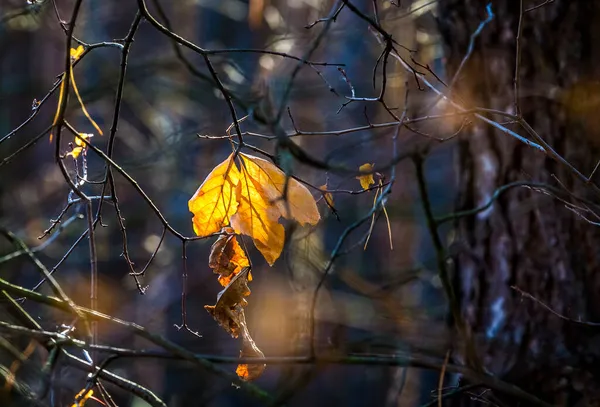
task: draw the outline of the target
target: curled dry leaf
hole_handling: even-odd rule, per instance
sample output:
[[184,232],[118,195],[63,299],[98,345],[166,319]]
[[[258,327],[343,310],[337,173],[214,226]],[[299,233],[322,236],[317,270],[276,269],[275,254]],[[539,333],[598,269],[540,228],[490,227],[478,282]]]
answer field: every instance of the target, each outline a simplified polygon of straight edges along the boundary
[[[214,273],[219,275],[218,280],[221,285],[225,287],[230,283],[233,277],[238,274],[243,268],[251,266],[244,251],[239,244],[232,228],[227,227],[222,229],[222,234],[212,246],[209,258],[209,265],[213,270]],[[252,276],[248,271],[248,281],[252,281]]]
[[[267,365],[263,364],[246,364],[245,363],[237,365],[236,373],[240,378],[247,381],[251,381],[257,379],[264,371]],[[253,340],[249,334],[243,336],[243,346],[239,357],[251,357],[264,359],[264,353],[258,348]]]
[[[367,174],[361,175],[356,177],[360,182],[362,188],[365,190],[375,183],[374,178],[372,172],[371,174]],[[374,165],[375,164],[371,164],[367,163],[360,166],[359,169],[362,172],[369,172],[373,171]]]
[[[206,305],[205,308],[213,317],[225,331],[235,338],[241,336],[243,341],[242,349],[240,353],[240,357],[251,357],[264,358],[264,355],[257,346],[250,335],[245,318],[244,308],[247,304],[246,297],[251,294],[248,286],[250,267],[245,267],[232,278],[230,282],[217,296],[217,303],[213,306]],[[239,364],[236,370],[237,375],[244,380],[253,380],[259,377],[267,366],[263,364]]]
[[217,302],[214,306],[206,305],[205,308],[213,317],[225,331],[235,338],[239,336],[245,323],[245,319],[243,307],[247,305],[246,297],[251,293],[248,286],[248,275],[250,268],[245,266],[237,275],[232,278],[230,283],[217,295]]

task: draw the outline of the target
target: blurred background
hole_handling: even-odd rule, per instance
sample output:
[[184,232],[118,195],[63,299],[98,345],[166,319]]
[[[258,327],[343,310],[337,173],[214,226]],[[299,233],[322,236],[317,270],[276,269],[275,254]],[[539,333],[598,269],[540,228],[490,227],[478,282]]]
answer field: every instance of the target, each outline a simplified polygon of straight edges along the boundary
[[[348,240],[319,297],[316,311],[318,345],[343,352],[375,354],[416,353],[444,357],[449,346],[445,320],[447,311],[411,163],[409,159],[396,166],[396,181],[386,203],[390,224],[389,232],[384,215],[378,216],[366,249],[363,244],[371,222],[364,223]],[[224,136],[232,120],[225,101],[214,85],[201,56],[177,45],[143,21],[131,48],[113,159],[139,183],[171,225],[185,236],[194,235],[187,202],[213,167],[228,157],[232,147],[227,139],[208,139],[199,136]],[[237,356],[242,342],[227,335],[202,307],[214,303],[221,288],[207,262],[213,238],[187,244],[187,323],[201,338],[173,326],[181,323],[182,243],[168,233],[141,281],[146,293],[141,295],[122,255],[123,241],[113,206],[105,204],[101,226],[96,229],[100,311],[139,324],[197,353]],[[286,246],[280,259],[270,268],[250,244],[254,278],[245,317],[254,340],[266,356],[305,355],[308,347],[307,318],[311,297],[341,232],[371,209],[375,193],[333,193],[335,214],[313,189],[323,220],[313,229],[286,224]],[[70,191],[54,161],[55,145],[46,134],[30,148],[5,160],[52,124],[58,97],[57,91],[40,109],[34,120],[0,146],[0,226],[21,238],[48,269],[53,269],[86,228],[85,207],[76,203],[65,213],[60,227],[38,240],[66,206]],[[357,97],[377,97],[381,88],[382,64],[372,73],[382,49],[365,22],[343,10],[309,60],[343,64],[345,76],[334,66],[302,66],[287,101],[294,123],[285,114],[281,125],[289,131],[333,131],[395,120],[379,103],[357,101],[343,106],[354,89]],[[206,49],[264,49],[304,57],[326,24],[309,25],[331,14],[335,2],[324,0],[183,0],[174,2],[146,0],[152,14],[179,35]],[[7,135],[33,113],[33,107],[52,87],[63,70],[65,34],[56,19],[69,20],[73,2],[0,0],[0,136]],[[256,383],[288,405],[415,406],[431,401],[440,373],[405,367],[334,365],[315,366],[269,366]],[[223,83],[233,96],[239,117],[252,114],[242,125],[243,130],[273,136],[271,130],[260,122],[261,114],[281,105],[291,74],[299,63],[293,59],[259,53],[222,53],[211,57]],[[209,406],[258,405],[255,400],[222,378],[182,362],[148,359],[123,359],[111,364],[111,371],[151,389],[170,406]],[[113,112],[120,65],[119,49],[99,46],[76,65],[74,74],[83,102],[106,136],[99,136],[72,96],[65,116],[80,132],[94,133],[93,145],[105,150]],[[442,48],[436,28],[436,1],[405,0],[400,3],[378,1],[380,23],[403,46],[415,51],[414,58],[444,79]],[[375,169],[391,160],[393,126],[343,134],[296,137],[295,142],[320,160],[350,168],[373,162]],[[116,175],[117,190],[127,230],[129,252],[137,270],[143,268],[161,240],[162,225],[146,202],[122,176]],[[75,36],[89,44],[124,39],[138,8],[136,2],[83,0]],[[453,207],[452,141],[434,146],[425,165],[434,213],[448,213]],[[67,294],[77,303],[89,307],[89,249],[85,238],[53,273]],[[386,101],[398,116],[403,112],[406,91],[409,86],[408,117],[415,117],[433,96],[417,90],[415,80],[396,64],[388,62]],[[0,240],[0,276],[26,288],[35,288],[42,277],[29,258],[7,240]],[[58,364],[50,396],[57,406],[68,405],[85,385],[85,373]],[[361,191],[360,182],[352,176],[343,177],[296,163],[292,172],[313,185],[336,190]],[[152,346],[113,325],[99,324],[100,342],[149,350]],[[73,323],[63,314],[25,300],[23,306],[47,330]],[[87,157],[88,179],[101,181],[105,171],[104,161],[90,152]],[[107,385],[118,406],[145,406],[145,402],[113,386]],[[402,153],[429,139],[402,131],[397,142]],[[417,126],[423,133],[452,133],[450,126],[440,121]],[[26,362],[16,377],[35,375],[45,356]],[[249,143],[273,154],[276,141],[248,136]],[[372,13],[372,0],[353,1],[366,13]],[[70,152],[71,134],[64,133],[61,151]],[[100,185],[86,184],[86,194],[100,195]],[[51,295],[49,285],[42,284],[38,291]],[[384,180],[391,178],[390,169],[380,171]],[[75,171],[74,162],[67,160],[69,171]],[[223,365],[233,373],[236,365]]]

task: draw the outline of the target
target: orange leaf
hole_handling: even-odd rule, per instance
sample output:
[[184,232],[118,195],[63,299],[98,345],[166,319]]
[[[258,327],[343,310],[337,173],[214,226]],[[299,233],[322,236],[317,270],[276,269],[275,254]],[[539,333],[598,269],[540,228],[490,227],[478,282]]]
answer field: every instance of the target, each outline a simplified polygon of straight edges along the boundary
[[231,217],[236,211],[238,207],[238,203],[235,198],[235,188],[239,181],[239,172],[233,161],[233,153],[226,160],[213,169],[188,203],[189,209],[194,215],[193,220],[194,231],[199,236],[207,236],[219,231],[222,227],[228,225]]
[[[365,190],[375,183],[374,178],[372,173],[370,174],[366,174],[355,177],[359,180],[363,190]],[[371,164],[367,163],[360,166],[359,169],[362,172],[372,172],[374,164]]]
[[284,227],[278,222],[281,216],[298,221],[301,224],[316,224],[320,218],[314,199],[306,187],[294,179],[286,176],[284,172],[268,161],[251,155],[240,154],[240,171],[235,164],[232,154],[212,171],[189,202],[189,209],[194,214],[193,223],[196,234],[200,236],[206,236],[216,232],[225,226],[231,225],[236,233],[250,236],[258,249],[271,266],[280,255],[283,248],[285,236]]
[[315,200],[307,188],[295,179],[288,176],[275,165],[264,159],[250,155],[245,154],[241,154],[243,165],[251,178],[261,185],[266,199],[276,206],[285,218],[295,220],[302,225],[305,224],[316,224],[321,219],[317,208]]
[[265,182],[263,178],[254,178],[246,167],[242,166],[239,182],[236,189],[236,200],[238,204],[237,211],[231,218],[231,225],[237,233],[249,235],[253,240],[255,245],[271,266],[280,255],[284,245],[285,234],[283,226],[277,222],[281,214],[277,208],[266,197],[267,194],[263,188],[261,181]]

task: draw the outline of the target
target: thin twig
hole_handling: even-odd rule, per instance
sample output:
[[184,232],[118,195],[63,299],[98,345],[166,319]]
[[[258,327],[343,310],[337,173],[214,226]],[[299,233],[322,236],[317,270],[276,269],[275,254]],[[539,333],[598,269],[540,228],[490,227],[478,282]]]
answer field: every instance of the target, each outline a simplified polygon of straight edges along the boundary
[[521,59],[521,49],[522,33],[524,16],[523,5],[523,0],[519,0],[520,4],[519,11],[519,17],[517,33],[516,38],[516,47],[515,70],[513,82],[514,86],[514,105],[515,115],[519,117],[521,116],[521,112],[519,104],[519,83]]
[[511,286],[512,289],[518,292],[521,296],[532,300],[540,305],[557,317],[570,323],[582,326],[596,328],[600,327],[600,322],[592,322],[573,319],[565,316],[561,314],[554,310],[549,306],[529,293],[522,290],[516,286]]

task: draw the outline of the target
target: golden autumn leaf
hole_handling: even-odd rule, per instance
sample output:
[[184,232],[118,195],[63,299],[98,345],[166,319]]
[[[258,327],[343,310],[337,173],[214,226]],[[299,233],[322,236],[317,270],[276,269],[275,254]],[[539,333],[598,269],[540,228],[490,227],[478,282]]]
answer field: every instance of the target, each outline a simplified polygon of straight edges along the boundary
[[79,133],[79,137],[76,137],[75,140],[75,145],[81,147],[85,147],[85,143],[81,140],[84,139],[88,139],[94,136],[92,135],[94,134],[86,133]]
[[302,225],[307,224],[316,224],[320,219],[320,217],[315,200],[307,188],[295,179],[286,176],[284,172],[267,160],[247,154],[241,154],[243,165],[251,178],[261,185],[266,198],[270,200],[279,210],[283,217],[295,220]]
[[315,200],[306,187],[293,178],[288,177],[278,167],[264,159],[245,154],[239,154],[240,168],[235,165],[233,153],[212,171],[189,202],[189,209],[194,214],[193,225],[197,235],[206,236],[216,232],[229,224],[237,234],[244,234],[251,237],[255,245],[271,266],[280,255],[284,245],[285,233],[283,226],[279,222],[280,216],[295,220],[301,224],[316,224],[320,219]]
[[79,146],[72,148],[72,151],[66,154],[68,156],[72,156],[76,160],[83,151],[83,147]]
[[[376,182],[374,180],[373,174],[366,174],[364,175],[360,175],[355,178],[359,180],[363,190],[367,189]],[[360,166],[359,169],[362,172],[366,172],[373,171],[374,165],[375,164],[371,164],[367,163]]]
[[67,153],[66,156],[70,156],[76,159],[86,150],[86,144],[81,140],[84,139],[88,139],[94,136],[92,135],[94,134],[80,133],[79,132],[79,137],[75,137],[75,147],[73,147],[71,152]]
[[236,199],[238,203],[237,211],[231,218],[231,225],[237,234],[244,234],[251,237],[256,247],[261,253],[271,266],[280,255],[284,245],[285,236],[284,227],[278,221],[281,215],[277,207],[272,204],[268,198],[262,186],[257,179],[252,177],[246,167],[242,167],[240,173],[240,181],[237,186],[236,191]]
[[[244,268],[250,266],[249,261],[244,251],[239,244],[232,228],[227,227],[222,229],[223,233],[212,246],[209,258],[209,265],[215,274],[219,274],[218,281],[223,287],[227,286],[236,275]],[[250,273],[248,271],[248,281],[253,281]]]
[[232,153],[227,159],[213,169],[193,196],[188,202],[189,210],[194,214],[193,221],[194,232],[199,236],[207,236],[219,231],[224,226],[229,225],[231,216],[235,213],[238,207],[238,203],[235,198],[235,189],[239,182],[239,172],[234,162]]
[[79,59],[84,52],[85,50],[83,46],[81,45],[80,45],[75,49],[76,48],[71,48],[70,51],[71,62],[74,62]]

